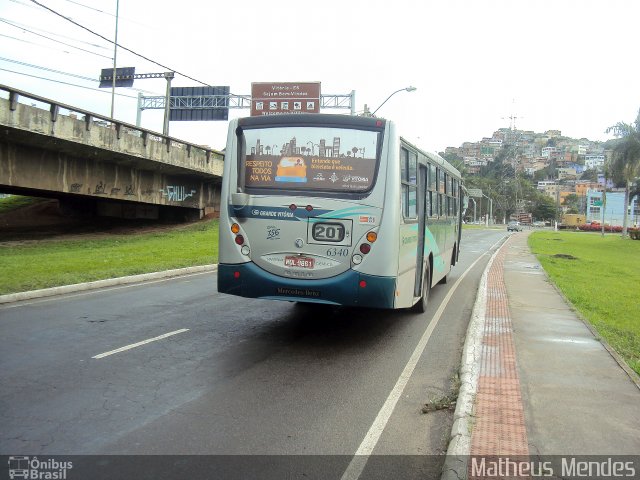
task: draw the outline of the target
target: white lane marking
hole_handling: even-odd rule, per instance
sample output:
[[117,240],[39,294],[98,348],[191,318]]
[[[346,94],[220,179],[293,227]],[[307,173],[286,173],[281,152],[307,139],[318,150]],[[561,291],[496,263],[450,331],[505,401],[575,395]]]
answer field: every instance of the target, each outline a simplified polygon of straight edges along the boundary
[[171,332],[152,338],[139,342],[125,346],[120,348],[97,355],[92,357],[94,359],[98,359],[102,358],[118,353],[135,348],[139,346],[143,345],[166,338],[171,336],[189,331],[189,329],[182,329]]
[[[340,480],[357,480],[361,475],[368,460],[380,438],[403,391],[407,384],[419,360],[423,353],[429,339],[441,317],[451,298],[464,278],[488,252],[485,252],[471,264],[453,285],[443,300],[413,352],[409,360],[366,435]],[[505,238],[501,238],[488,250],[490,251]]]

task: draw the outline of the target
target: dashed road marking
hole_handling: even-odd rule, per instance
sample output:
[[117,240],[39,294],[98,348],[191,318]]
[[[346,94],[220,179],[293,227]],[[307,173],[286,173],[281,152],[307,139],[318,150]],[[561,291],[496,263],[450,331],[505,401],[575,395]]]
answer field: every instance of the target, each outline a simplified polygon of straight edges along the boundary
[[175,335],[189,331],[189,329],[182,329],[171,332],[152,338],[145,340],[132,344],[113,350],[93,356],[92,359],[99,359],[118,353],[132,349],[146,344],[166,338]]

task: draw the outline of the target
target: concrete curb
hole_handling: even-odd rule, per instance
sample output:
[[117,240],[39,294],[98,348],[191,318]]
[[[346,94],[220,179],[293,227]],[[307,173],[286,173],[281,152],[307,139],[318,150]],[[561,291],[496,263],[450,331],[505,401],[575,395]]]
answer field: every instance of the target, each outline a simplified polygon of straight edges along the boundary
[[197,266],[136,275],[95,281],[36,290],[11,294],[0,295],[0,305],[10,303],[72,293],[108,287],[145,282],[146,281],[163,279],[198,273],[217,271],[217,264]]
[[463,349],[460,373],[460,386],[451,433],[441,480],[459,480],[467,478],[467,463],[471,445],[471,437],[474,420],[474,406],[480,368],[480,360],[486,312],[488,274],[497,255],[507,242],[503,242],[496,250],[490,259],[482,275],[470,322],[467,331]]

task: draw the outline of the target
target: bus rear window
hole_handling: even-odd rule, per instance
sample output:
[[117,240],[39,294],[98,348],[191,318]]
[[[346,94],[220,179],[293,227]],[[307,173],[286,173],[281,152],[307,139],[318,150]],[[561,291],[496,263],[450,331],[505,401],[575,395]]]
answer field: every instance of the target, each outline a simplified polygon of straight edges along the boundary
[[269,128],[243,129],[242,134],[244,138],[239,143],[244,151],[239,152],[240,171],[244,173],[244,187],[267,189],[339,192],[366,192],[372,188],[376,171],[379,133],[374,131],[339,128],[319,127],[275,127]]

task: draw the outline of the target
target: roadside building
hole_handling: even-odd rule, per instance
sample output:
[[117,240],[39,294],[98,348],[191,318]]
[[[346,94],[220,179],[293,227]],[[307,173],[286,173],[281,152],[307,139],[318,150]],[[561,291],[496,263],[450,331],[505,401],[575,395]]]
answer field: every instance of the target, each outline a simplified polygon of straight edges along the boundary
[[576,192],[575,192],[578,196],[582,197],[586,196],[588,190],[598,190],[602,189],[603,185],[596,182],[586,181],[576,181],[575,188]]
[[605,161],[605,154],[589,154],[585,155],[584,162],[585,169],[601,170],[604,165]]
[[[606,192],[606,205],[604,215],[604,223],[614,226],[622,226],[624,213],[624,192]],[[599,222],[603,222],[603,216],[602,212],[603,204],[603,192],[594,190],[587,190],[587,209],[586,214],[588,222],[594,221]],[[638,226],[639,223],[640,209],[638,201],[638,195],[634,196],[628,209],[629,221],[628,226]]]

